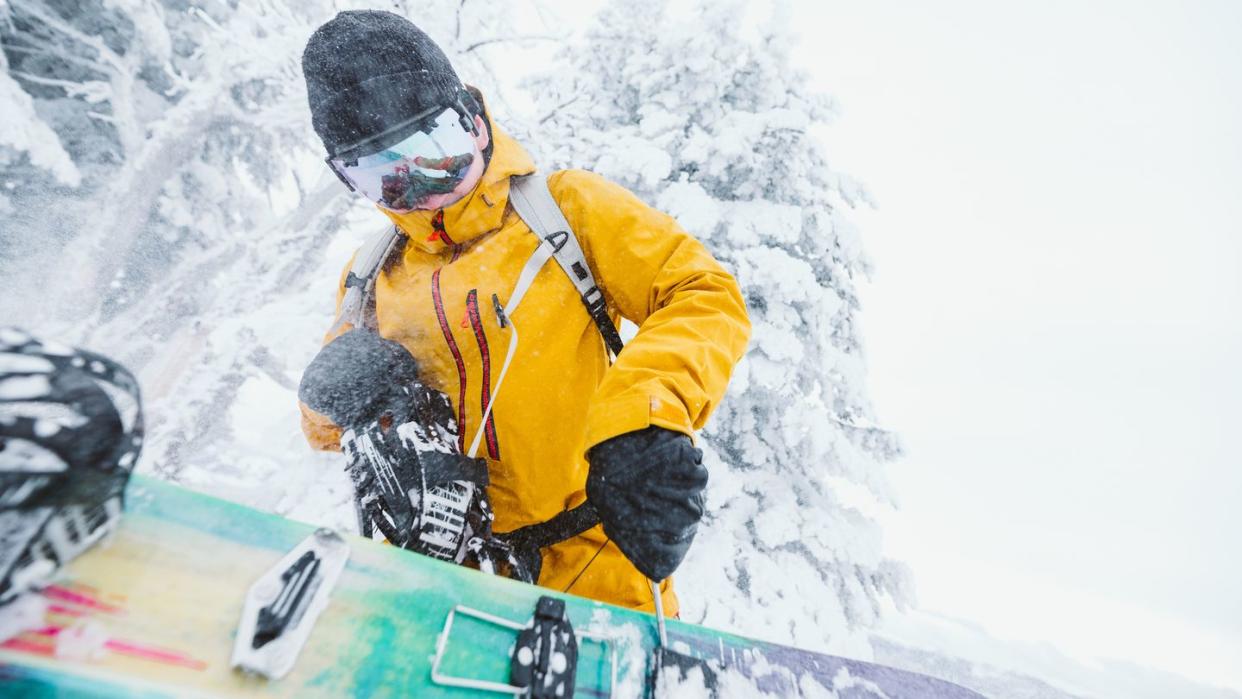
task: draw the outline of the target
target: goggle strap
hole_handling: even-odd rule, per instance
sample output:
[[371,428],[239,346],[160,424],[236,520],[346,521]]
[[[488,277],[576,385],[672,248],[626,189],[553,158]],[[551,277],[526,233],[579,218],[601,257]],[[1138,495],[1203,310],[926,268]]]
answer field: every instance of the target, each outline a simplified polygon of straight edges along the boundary
[[464,129],[470,132],[477,137],[479,132],[474,120],[474,115],[481,115],[483,111],[481,104],[467,88],[463,85],[460,89],[457,105],[460,109],[459,113],[460,117],[460,121]]
[[339,170],[333,161],[333,157],[329,156],[324,159],[330,169],[337,177],[351,192],[355,192],[356,189],[352,182]]
[[480,134],[473,118],[469,117],[464,109],[464,105],[458,105],[463,107],[463,111],[459,113],[459,122],[464,129],[476,137]]

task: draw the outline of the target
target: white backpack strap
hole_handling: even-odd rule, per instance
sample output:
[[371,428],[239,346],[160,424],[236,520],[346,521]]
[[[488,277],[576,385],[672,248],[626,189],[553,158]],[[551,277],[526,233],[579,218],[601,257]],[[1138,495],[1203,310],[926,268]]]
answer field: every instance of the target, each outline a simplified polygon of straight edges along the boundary
[[329,332],[336,333],[347,323],[356,328],[366,328],[377,331],[374,289],[379,270],[402,240],[402,235],[396,226],[392,225],[375,234],[357,254],[345,280],[345,291],[338,314]]
[[574,285],[588,313],[598,328],[609,350],[614,356],[619,354],[623,345],[616,327],[608,313],[603,294],[596,282],[577,238],[551,193],[544,176],[536,174],[511,177],[510,200],[515,210],[536,236],[549,246],[553,257]]

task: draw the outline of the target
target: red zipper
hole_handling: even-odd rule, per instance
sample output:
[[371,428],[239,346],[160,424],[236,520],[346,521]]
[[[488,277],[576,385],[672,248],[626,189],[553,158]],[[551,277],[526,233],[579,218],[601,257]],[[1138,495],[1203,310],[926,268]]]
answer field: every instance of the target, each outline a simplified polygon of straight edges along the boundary
[[[478,308],[477,289],[473,289],[468,293],[466,305],[469,319],[479,346],[482,366],[482,378],[481,409],[486,410],[491,398],[490,356],[487,341]],[[494,407],[488,415],[484,427],[489,457],[494,460],[499,460],[499,449],[494,422]]]
[[455,242],[448,234],[443,223],[444,215],[443,210],[439,210],[433,218],[431,224],[433,228],[433,232],[429,240],[439,240],[452,247],[452,254],[449,263],[457,261],[463,252],[464,246]]
[[456,246],[456,244],[448,234],[444,224],[444,213],[441,208],[433,217],[431,224],[433,228],[433,232],[432,239],[438,238],[448,245]]
[[434,272],[431,279],[431,288],[432,298],[437,318],[444,337],[455,362],[459,377],[459,394],[457,405],[459,451],[464,453],[465,449],[466,419],[465,406],[467,379],[463,358],[455,341],[444,311],[441,295],[439,278],[442,268]]

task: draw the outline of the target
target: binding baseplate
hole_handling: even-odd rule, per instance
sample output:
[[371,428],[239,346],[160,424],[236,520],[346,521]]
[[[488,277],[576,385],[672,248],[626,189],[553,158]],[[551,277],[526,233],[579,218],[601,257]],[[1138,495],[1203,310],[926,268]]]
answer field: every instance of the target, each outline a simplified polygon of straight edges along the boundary
[[287,554],[251,586],[246,597],[231,660],[233,668],[270,679],[279,679],[291,670],[318,616],[327,605],[330,592],[345,566],[349,553],[349,546],[343,538],[329,529],[319,529]]
[[[525,699],[572,699],[574,694],[579,640],[588,640],[605,646],[608,652],[609,684],[607,693],[596,692],[595,696],[612,699],[617,682],[617,640],[613,637],[574,630],[569,622],[564,601],[544,595],[537,602],[534,616],[523,624],[460,605],[455,606],[448,614],[444,628],[438,639],[431,674],[433,682],[442,686],[464,688],[504,694]],[[440,669],[448,645],[454,618],[459,614],[467,616],[518,632],[511,658],[510,683],[446,675]]]

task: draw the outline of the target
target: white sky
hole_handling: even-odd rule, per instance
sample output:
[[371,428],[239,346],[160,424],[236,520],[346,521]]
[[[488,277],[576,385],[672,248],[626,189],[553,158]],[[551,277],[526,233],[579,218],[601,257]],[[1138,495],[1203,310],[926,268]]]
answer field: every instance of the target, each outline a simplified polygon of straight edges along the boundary
[[999,635],[1047,640],[1072,652],[1119,656],[1242,689],[1242,345],[1242,2],[1046,2],[809,0],[798,4],[799,60],[842,105],[842,118],[823,132],[835,166],[867,182],[881,207],[856,217],[878,269],[863,314],[873,393],[881,417],[904,436],[910,455],[891,470],[903,507],[886,525],[892,554],[913,566],[923,608],[973,619]]

